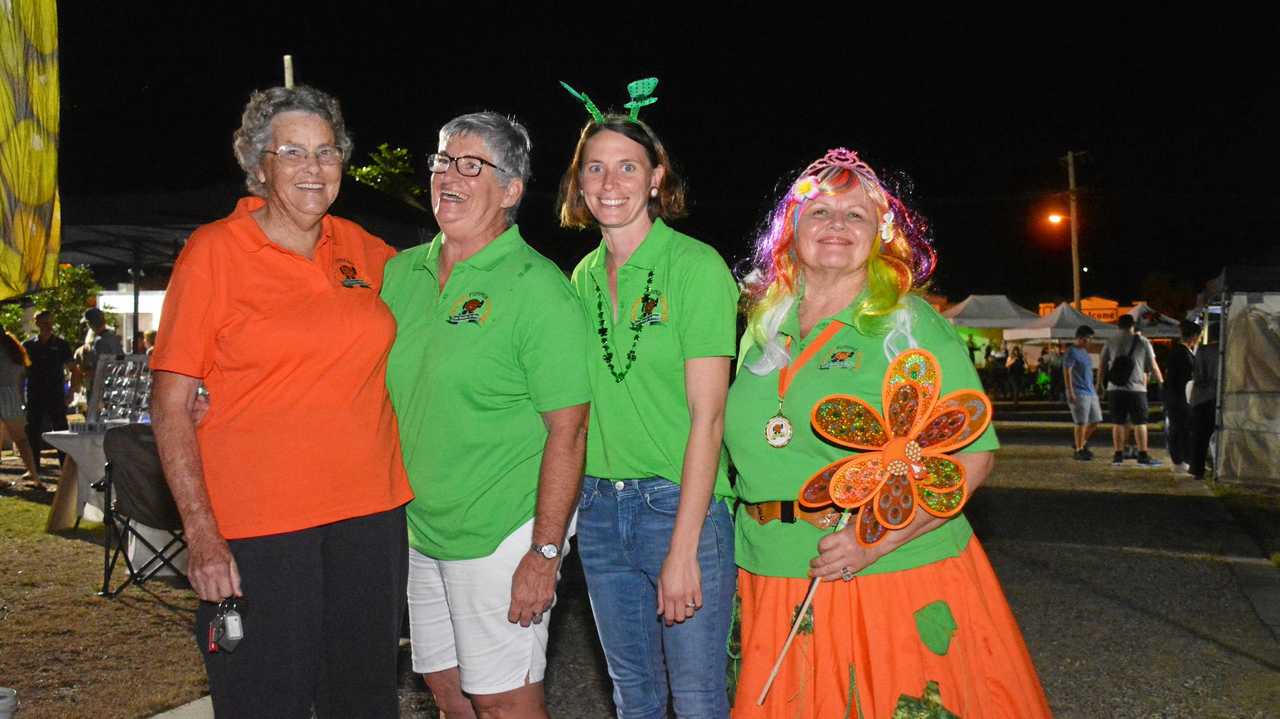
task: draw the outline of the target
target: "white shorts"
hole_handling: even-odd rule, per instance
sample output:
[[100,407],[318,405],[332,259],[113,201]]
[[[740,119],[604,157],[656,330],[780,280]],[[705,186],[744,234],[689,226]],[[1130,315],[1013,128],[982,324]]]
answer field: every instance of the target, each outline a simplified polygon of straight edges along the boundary
[[[520,561],[531,549],[533,523],[532,519],[509,535],[490,556],[466,560],[436,560],[409,548],[408,604],[410,621],[413,671],[422,675],[459,667],[462,690],[468,694],[489,695],[509,691],[544,680],[546,652],[551,611],[547,612],[540,623],[524,627],[507,619],[511,598],[511,579]],[[572,535],[577,516],[573,517],[568,534]],[[567,538],[563,552],[568,552]]]

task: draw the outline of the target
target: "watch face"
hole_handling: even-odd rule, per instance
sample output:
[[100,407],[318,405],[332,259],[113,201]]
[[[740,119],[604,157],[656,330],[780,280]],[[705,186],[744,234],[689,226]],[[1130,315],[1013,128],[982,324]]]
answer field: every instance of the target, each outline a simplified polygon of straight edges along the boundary
[[559,552],[557,546],[553,544],[546,544],[538,548],[538,550],[545,558],[550,559],[557,557]]

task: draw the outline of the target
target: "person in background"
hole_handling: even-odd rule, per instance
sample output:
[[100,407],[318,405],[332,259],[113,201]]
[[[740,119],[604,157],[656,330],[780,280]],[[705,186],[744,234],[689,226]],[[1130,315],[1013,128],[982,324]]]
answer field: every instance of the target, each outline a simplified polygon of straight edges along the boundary
[[[1134,435],[1137,452],[1137,464],[1146,467],[1158,466],[1160,462],[1148,454],[1148,384],[1150,375],[1154,373],[1159,383],[1164,381],[1150,341],[1137,332],[1136,321],[1132,315],[1122,314],[1116,323],[1121,333],[1104,344],[1100,359],[1100,376],[1107,379],[1108,397],[1113,426],[1113,465],[1122,465],[1125,458],[1126,437],[1130,434]],[[1108,376],[1111,364],[1121,357],[1127,357],[1131,368],[1122,382],[1114,382]]]
[[1189,466],[1192,445],[1191,408],[1189,402],[1188,384],[1192,381],[1196,350],[1201,334],[1201,326],[1194,322],[1183,320],[1180,324],[1180,342],[1174,344],[1167,358],[1168,368],[1163,386],[1163,402],[1166,419],[1166,433],[1172,471],[1176,474],[1189,474]]
[[1221,323],[1217,320],[1209,322],[1207,343],[1196,351],[1193,367],[1191,396],[1189,400],[1191,415],[1192,436],[1188,462],[1188,471],[1195,480],[1204,480],[1208,460],[1210,440],[1215,430],[1220,357],[1219,338]]
[[145,353],[149,356],[154,352],[158,335],[157,331],[155,329],[146,331],[143,335],[143,343],[142,345],[145,350]]
[[92,407],[92,394],[98,362],[101,357],[110,357],[124,353],[123,340],[115,330],[107,325],[104,313],[95,306],[84,311],[83,319],[89,328],[83,345],[75,351],[84,385],[85,395]]
[[1027,367],[1022,348],[1014,344],[1009,350],[1006,361],[1007,381],[1008,390],[1016,407],[1018,404],[1027,380]]
[[1063,384],[1073,421],[1074,449],[1073,458],[1082,461],[1093,460],[1093,454],[1088,448],[1088,441],[1102,419],[1100,404],[1095,388],[1093,363],[1087,347],[1095,333],[1089,325],[1081,325],[1076,330],[1074,344],[1068,350],[1062,361]]
[[22,384],[29,361],[22,344],[8,332],[3,332],[0,340],[3,350],[0,354],[0,422],[12,440],[23,462],[26,471],[21,479],[33,482],[38,489],[44,489],[38,474],[38,465],[26,435],[23,402]]
[[[69,376],[73,387],[79,384],[79,366],[75,363],[72,349],[66,340],[54,334],[53,313],[47,309],[34,315],[38,333],[22,344],[30,360],[26,390],[26,433],[33,455],[38,462],[45,445],[42,436],[43,432],[68,429],[67,416],[68,395],[67,384]],[[65,453],[58,451],[58,459],[62,462]]]

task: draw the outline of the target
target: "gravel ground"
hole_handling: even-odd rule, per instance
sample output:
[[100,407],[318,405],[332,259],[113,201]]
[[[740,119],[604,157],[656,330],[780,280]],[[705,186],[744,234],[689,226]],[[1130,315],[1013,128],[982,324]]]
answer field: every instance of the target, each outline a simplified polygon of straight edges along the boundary
[[[1168,470],[1115,469],[1105,462],[1073,463],[1062,448],[1011,446],[1002,451],[996,472],[966,510],[993,562],[1035,660],[1055,715],[1064,718],[1280,718],[1280,644],[1260,619],[1232,573],[1232,562],[1262,563],[1261,554],[1202,484],[1173,480]],[[569,559],[553,626],[547,686],[550,713],[557,718],[610,718],[609,688],[579,568]],[[434,716],[428,699],[404,659],[403,716]]]

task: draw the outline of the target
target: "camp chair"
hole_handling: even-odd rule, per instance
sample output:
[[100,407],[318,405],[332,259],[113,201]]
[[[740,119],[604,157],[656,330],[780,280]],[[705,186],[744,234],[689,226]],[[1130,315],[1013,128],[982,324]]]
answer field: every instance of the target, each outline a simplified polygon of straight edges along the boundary
[[[98,595],[110,598],[116,597],[131,583],[144,583],[166,567],[179,577],[184,574],[172,563],[186,548],[180,515],[164,477],[151,425],[129,424],[108,429],[104,438],[104,451],[107,460],[104,479],[99,483],[104,494],[104,523],[106,527],[103,586]],[[159,549],[136,529],[136,523],[168,532],[170,539]],[[153,555],[136,567],[126,548],[130,539],[141,544]],[[113,590],[110,585],[113,571],[122,554],[130,577]]]

